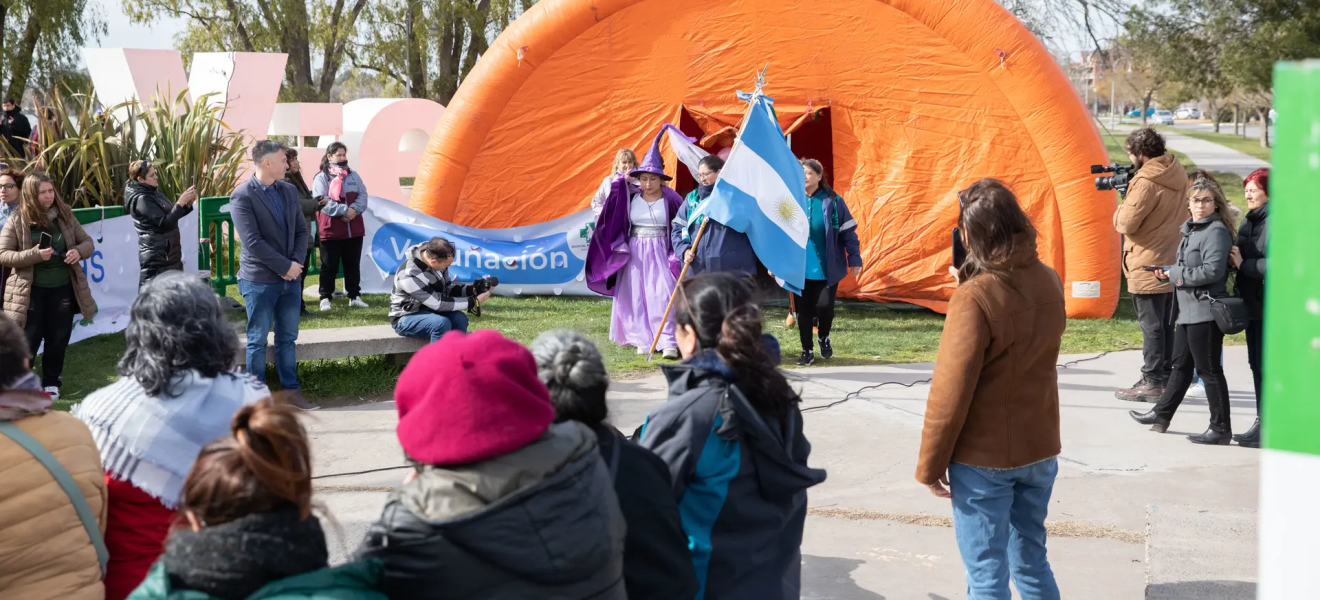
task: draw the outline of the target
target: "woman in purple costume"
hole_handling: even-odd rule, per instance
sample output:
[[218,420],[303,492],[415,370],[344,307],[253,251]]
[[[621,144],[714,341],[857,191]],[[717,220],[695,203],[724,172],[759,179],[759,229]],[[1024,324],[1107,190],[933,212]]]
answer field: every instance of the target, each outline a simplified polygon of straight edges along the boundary
[[[640,187],[633,187],[621,175],[613,184],[596,222],[587,257],[587,284],[596,292],[614,297],[609,339],[623,346],[637,348],[639,354],[649,351],[675,286],[679,263],[672,250],[668,228],[682,202],[677,193],[665,184],[671,177],[665,174],[659,152],[657,136],[641,165],[626,175],[638,179]],[[667,359],[679,358],[672,322],[666,322],[657,347]]]

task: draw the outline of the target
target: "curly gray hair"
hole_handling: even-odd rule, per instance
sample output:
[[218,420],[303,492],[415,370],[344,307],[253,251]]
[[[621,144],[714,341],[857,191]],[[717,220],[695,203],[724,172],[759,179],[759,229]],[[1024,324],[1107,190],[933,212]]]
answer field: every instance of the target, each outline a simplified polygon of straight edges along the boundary
[[173,386],[178,379],[188,371],[196,370],[203,377],[213,378],[232,370],[239,346],[236,333],[227,323],[216,294],[196,276],[170,270],[161,274],[142,287],[130,310],[130,322],[125,333],[127,349],[118,366],[118,373],[122,376],[135,378],[150,396],[176,396]]
[[603,422],[608,414],[606,395],[609,385],[609,378],[600,353],[594,344],[578,333],[562,329],[544,332],[534,340],[529,348],[535,359],[539,377],[546,385],[556,412],[556,423],[571,420],[594,426]]

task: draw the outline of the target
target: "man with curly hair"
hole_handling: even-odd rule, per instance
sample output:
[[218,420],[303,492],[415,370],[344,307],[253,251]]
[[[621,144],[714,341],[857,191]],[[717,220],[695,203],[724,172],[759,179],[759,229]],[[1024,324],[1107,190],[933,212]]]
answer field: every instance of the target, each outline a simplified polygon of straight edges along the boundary
[[1117,391],[1116,396],[1120,400],[1154,402],[1161,396],[1171,371],[1175,307],[1173,288],[1169,282],[1157,280],[1148,267],[1165,267],[1173,264],[1181,238],[1180,225],[1188,219],[1187,202],[1188,177],[1184,168],[1173,155],[1166,151],[1164,138],[1152,128],[1142,128],[1131,133],[1126,141],[1126,151],[1137,170],[1121,203],[1114,216],[1114,227],[1124,237],[1122,257],[1123,270],[1143,335],[1143,357],[1142,378],[1131,388]]

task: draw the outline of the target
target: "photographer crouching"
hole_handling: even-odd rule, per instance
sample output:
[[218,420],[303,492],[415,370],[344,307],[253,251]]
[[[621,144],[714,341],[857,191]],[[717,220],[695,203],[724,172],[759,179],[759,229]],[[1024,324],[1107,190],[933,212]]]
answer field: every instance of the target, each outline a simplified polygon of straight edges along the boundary
[[400,336],[436,341],[449,331],[460,331],[466,333],[469,321],[463,310],[480,316],[480,305],[491,297],[491,290],[498,285],[498,279],[492,276],[483,277],[471,284],[456,283],[451,278],[447,269],[454,261],[455,249],[452,243],[444,238],[437,237],[410,248],[404,261],[397,269],[391,295],[389,316],[394,329]]
[[1158,280],[1151,269],[1174,264],[1182,237],[1180,227],[1186,219],[1187,173],[1174,155],[1166,152],[1164,138],[1152,128],[1142,128],[1130,134],[1124,146],[1135,169],[1123,195],[1122,177],[1107,178],[1111,185],[1105,188],[1103,180],[1097,180],[1097,189],[1118,189],[1124,197],[1114,216],[1114,227],[1124,236],[1122,264],[1143,336],[1143,357],[1142,378],[1131,388],[1117,391],[1116,396],[1120,400],[1154,402],[1162,395],[1172,369],[1175,306],[1173,286],[1166,280]]

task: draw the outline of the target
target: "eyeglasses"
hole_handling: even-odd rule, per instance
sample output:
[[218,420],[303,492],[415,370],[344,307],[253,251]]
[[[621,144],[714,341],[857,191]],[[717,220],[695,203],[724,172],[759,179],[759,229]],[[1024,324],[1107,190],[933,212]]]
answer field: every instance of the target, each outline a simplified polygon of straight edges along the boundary
[[707,172],[698,171],[697,178],[701,180],[705,180],[714,177],[719,173],[716,171],[705,171]]
[[0,184],[0,190],[4,190],[15,189],[19,187],[17,186],[19,185],[10,183],[11,184]]

